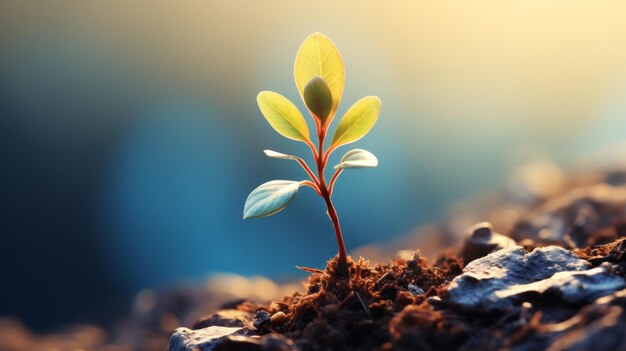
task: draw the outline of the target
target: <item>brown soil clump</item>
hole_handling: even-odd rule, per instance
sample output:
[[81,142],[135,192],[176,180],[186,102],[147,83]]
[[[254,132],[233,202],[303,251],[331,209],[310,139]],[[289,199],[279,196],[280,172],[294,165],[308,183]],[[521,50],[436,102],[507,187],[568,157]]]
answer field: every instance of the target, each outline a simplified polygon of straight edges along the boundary
[[393,264],[370,266],[368,261],[361,259],[356,262],[350,261],[351,280],[339,280],[335,278],[336,259],[329,261],[327,268],[323,273],[313,274],[308,281],[308,294],[304,295],[298,293],[261,308],[271,314],[283,313],[286,317],[282,323],[274,325],[261,332],[278,332],[294,340],[302,350],[370,350],[379,348],[391,339],[391,334],[388,325],[395,316],[409,305],[421,306],[431,297],[439,297],[442,287],[462,270],[462,262],[455,258],[442,258],[431,267],[417,252],[412,260],[395,260]]

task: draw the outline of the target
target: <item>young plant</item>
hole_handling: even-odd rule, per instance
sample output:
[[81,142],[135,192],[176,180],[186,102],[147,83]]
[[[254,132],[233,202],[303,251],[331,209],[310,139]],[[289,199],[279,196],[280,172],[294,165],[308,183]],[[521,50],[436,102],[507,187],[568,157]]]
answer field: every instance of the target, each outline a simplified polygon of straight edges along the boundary
[[251,192],[245,203],[243,215],[244,219],[270,216],[282,210],[293,200],[301,186],[310,186],[325,201],[327,212],[335,231],[338,248],[337,271],[340,277],[345,278],[349,276],[347,255],[338,216],[331,199],[336,181],[344,169],[376,167],[379,161],[372,153],[361,149],[349,150],[334,167],[335,171],[329,182],[326,181],[325,170],[330,156],[337,148],[354,142],[365,136],[375,124],[381,110],[381,100],[374,96],[364,97],[351,106],[338,124],[329,147],[325,149],[324,142],[342,96],[345,79],[345,71],[342,57],[333,42],[325,34],[313,33],[302,43],[296,57],[294,71],[296,85],[305,104],[313,118],[317,134],[316,146],[311,140],[307,124],[302,114],[294,104],[282,95],[269,91],[263,91],[258,94],[257,101],[262,114],[277,132],[287,138],[303,142],[311,149],[315,165],[315,174],[302,158],[269,150],[263,152],[269,157],[297,161],[310,178],[302,181],[278,180],[270,181],[261,185]]

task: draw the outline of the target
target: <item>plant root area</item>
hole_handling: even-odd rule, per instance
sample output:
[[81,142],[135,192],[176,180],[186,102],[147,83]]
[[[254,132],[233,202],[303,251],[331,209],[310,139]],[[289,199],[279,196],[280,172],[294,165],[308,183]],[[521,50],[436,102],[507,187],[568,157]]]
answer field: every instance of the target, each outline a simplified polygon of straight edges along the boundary
[[[443,255],[431,265],[417,253],[410,260],[398,259],[387,265],[372,266],[364,259],[350,263],[352,277],[349,282],[334,279],[335,260],[331,260],[323,273],[314,273],[308,280],[306,293],[297,293],[266,305],[257,304],[247,301],[230,307],[246,313],[249,319],[241,321],[244,328],[230,336],[212,339],[218,350],[243,350],[242,345],[250,343],[259,346],[250,350],[538,350],[589,350],[594,347],[598,350],[626,350],[626,289],[626,239],[618,239],[604,245],[577,250],[577,255],[591,264],[585,268],[601,267],[604,262],[612,263],[606,275],[615,279],[614,288],[592,298],[564,299],[557,285],[571,282],[557,282],[546,289],[527,290],[518,295],[502,308],[481,310],[471,305],[465,305],[462,296],[453,301],[447,289],[452,280],[463,273],[463,260],[454,255]],[[605,237],[605,230],[592,236],[593,240]],[[207,324],[202,320],[194,327],[204,327],[221,323]],[[582,282],[579,286],[573,281],[574,289],[587,289]],[[485,303],[497,304],[484,295]],[[266,340],[271,340],[274,348],[268,346]],[[470,290],[459,294],[476,294]],[[608,284],[600,279],[596,284]],[[472,284],[481,284],[479,279]]]
[[[370,264],[366,259],[350,260],[350,280],[336,279],[337,259],[330,260],[323,271],[311,269],[305,292],[298,292],[267,304],[244,301],[226,306],[221,313],[235,310],[245,314],[237,330],[220,333],[204,339],[193,329],[220,328],[215,315],[202,319],[185,334],[179,328],[170,339],[170,350],[216,349],[224,350],[487,350],[626,350],[626,178],[620,173],[597,178],[573,181],[547,197],[536,196],[522,205],[507,203],[497,211],[480,213],[477,218],[497,219],[502,216],[502,209],[516,208],[516,214],[499,234],[490,222],[479,222],[467,227],[463,238],[433,261],[428,261],[417,250],[408,255],[404,246],[404,258],[397,258],[387,264]],[[445,236],[445,229],[438,234]]]

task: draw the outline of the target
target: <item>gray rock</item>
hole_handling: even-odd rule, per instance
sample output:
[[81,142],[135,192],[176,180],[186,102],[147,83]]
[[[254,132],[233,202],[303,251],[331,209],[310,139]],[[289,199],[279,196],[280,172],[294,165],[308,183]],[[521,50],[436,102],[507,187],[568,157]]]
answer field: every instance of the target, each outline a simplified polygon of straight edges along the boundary
[[211,326],[206,328],[195,330],[184,328],[178,328],[170,338],[169,351],[216,351],[237,350],[260,351],[297,351],[298,349],[291,340],[281,335],[275,334],[271,334],[260,336],[252,336],[242,335],[247,332],[245,328],[235,327]]
[[253,319],[254,315],[249,312],[232,309],[224,309],[216,312],[212,314],[202,317],[192,325],[191,329],[195,330],[205,328],[211,326],[236,327],[242,327],[245,325],[244,321],[249,321]]
[[487,312],[507,309],[513,306],[515,302],[513,296],[505,297],[497,296],[513,286],[531,283],[546,279],[558,272],[573,271],[582,271],[591,267],[588,262],[579,258],[570,251],[554,246],[538,248],[528,253],[520,246],[512,246],[495,252],[471,262],[464,268],[464,273],[454,279],[450,284],[448,288],[449,299],[451,303],[466,309]]
[[259,329],[264,329],[270,326],[271,324],[271,318],[270,314],[266,311],[265,310],[261,310],[256,312],[256,314],[254,318],[253,323],[254,328]]
[[[569,320],[562,323],[558,324],[552,340],[552,345],[547,349],[550,351],[575,351],[598,350],[608,350],[621,351],[626,350],[626,333],[623,332],[626,328],[626,289],[598,299],[592,304],[584,308]],[[563,325],[567,326],[562,329]]]
[[539,281],[533,283],[509,286],[506,290],[495,291],[495,295],[499,298],[504,299],[509,299],[519,297],[525,294],[532,293],[542,294],[547,293],[556,295],[566,302],[575,304],[592,301],[599,297],[608,295],[626,286],[624,279],[607,271],[608,264],[584,271],[573,271],[557,272],[550,278]]
[[184,328],[177,328],[170,338],[169,351],[195,351],[199,350],[204,351],[212,351],[218,344],[226,339],[226,337],[234,334],[243,330],[241,327],[233,327],[211,326],[206,328],[195,330]]
[[514,234],[513,238],[518,241],[530,239],[536,242],[550,243],[557,242],[565,242],[572,246],[585,247],[590,236],[598,230],[609,227],[614,223],[617,218],[623,218],[626,214],[626,187],[602,183],[588,186],[576,187],[560,195],[552,197],[532,210],[524,214],[512,230]]
[[412,295],[418,295],[425,294],[425,291],[416,285],[411,283],[410,285],[409,283],[407,288]]
[[214,351],[231,351],[235,350],[246,351],[298,351],[298,349],[290,339],[278,334],[266,334],[268,335],[251,337],[249,336],[229,336],[217,345]]
[[485,256],[493,252],[512,246],[516,245],[515,240],[495,232],[491,224],[487,222],[481,222],[469,228],[467,234],[461,254],[466,264],[474,260]]

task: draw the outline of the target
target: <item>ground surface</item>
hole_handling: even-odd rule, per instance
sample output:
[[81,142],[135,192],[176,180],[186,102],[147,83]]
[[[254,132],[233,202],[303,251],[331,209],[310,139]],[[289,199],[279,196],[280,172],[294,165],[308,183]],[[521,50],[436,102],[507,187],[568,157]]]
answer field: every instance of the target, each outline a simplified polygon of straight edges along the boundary
[[[535,194],[522,201],[503,202],[499,208],[483,215],[487,218],[510,216],[500,235],[489,222],[481,222],[467,228],[463,243],[447,250],[432,262],[427,261],[417,250],[411,254],[406,246],[400,257],[383,265],[371,265],[364,258],[351,263],[351,280],[343,281],[334,278],[335,262],[331,260],[324,271],[311,273],[305,292],[299,292],[268,304],[258,304],[248,301],[229,306],[224,310],[244,312],[240,329],[230,336],[207,338],[189,342],[197,334],[189,330],[191,336],[182,336],[179,331],[172,336],[171,349],[209,349],[213,344],[218,349],[237,350],[240,345],[254,345],[259,350],[587,350],[621,350],[626,348],[626,244],[626,188],[624,173],[616,172],[577,179],[550,190],[549,197]],[[222,322],[209,317],[193,327],[219,326]],[[441,228],[438,235],[445,237],[451,235]]]
[[[202,292],[190,288],[164,294],[139,296],[130,316],[114,330],[85,326],[47,335],[34,335],[15,321],[0,319],[0,349],[17,351],[39,349],[162,350],[168,347],[172,350],[492,350],[626,350],[626,241],[626,172],[587,173],[579,177],[555,180],[545,179],[552,186],[542,187],[528,182],[516,184],[515,192],[457,209],[457,214],[441,225],[428,228],[415,236],[379,249],[368,256],[397,257],[382,264],[372,264],[363,258],[350,262],[351,277],[348,281],[334,279],[335,263],[332,259],[324,270],[312,270],[304,289],[289,288],[274,293],[284,297],[268,302],[257,296],[234,300],[231,295]],[[254,291],[269,284],[264,282],[238,290]],[[221,281],[220,287],[235,286],[234,281]],[[434,258],[426,259],[424,251]]]

